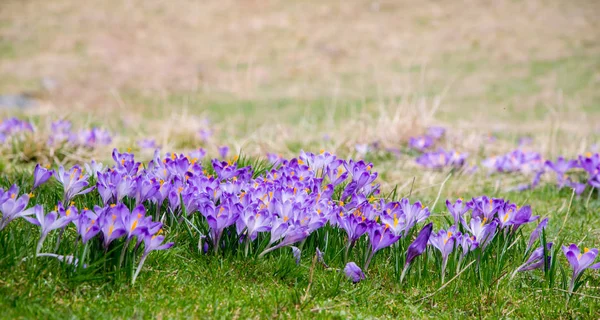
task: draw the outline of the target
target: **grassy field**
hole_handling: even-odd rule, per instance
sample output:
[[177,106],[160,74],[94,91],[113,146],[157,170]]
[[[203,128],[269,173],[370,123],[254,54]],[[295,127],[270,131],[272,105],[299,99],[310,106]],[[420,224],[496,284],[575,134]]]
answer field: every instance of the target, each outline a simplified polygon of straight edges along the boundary
[[[574,197],[570,189],[556,189],[553,178],[545,177],[539,188],[517,192],[509,189],[530,179],[519,175],[488,175],[482,167],[474,175],[451,170],[425,170],[414,162],[416,154],[405,147],[409,137],[423,134],[428,126],[441,125],[448,131],[440,146],[469,154],[468,163],[481,166],[481,160],[513,150],[522,136],[533,140],[522,148],[541,153],[546,160],[598,151],[600,131],[600,4],[595,1],[460,1],[450,2],[428,1],[136,1],[26,1],[8,0],[0,4],[0,94],[31,94],[38,105],[24,109],[0,109],[0,120],[12,116],[31,120],[39,130],[24,143],[0,147],[0,189],[15,183],[28,190],[34,164],[69,165],[95,159],[110,164],[110,150],[132,148],[139,160],[150,160],[153,151],[138,147],[139,139],[155,139],[162,152],[182,152],[204,147],[213,158],[223,144],[254,159],[264,159],[267,151],[296,158],[301,150],[317,152],[322,148],[345,158],[363,158],[374,163],[384,194],[396,189],[395,199],[407,196],[430,207],[435,231],[446,224],[444,200],[489,195],[532,206],[534,213],[551,219],[545,234],[558,245],[573,243],[600,248],[600,198],[596,189]],[[400,284],[394,262],[405,252],[395,247],[378,252],[365,280],[354,285],[340,273],[313,263],[316,246],[323,248],[323,233],[313,234],[303,247],[301,263],[297,267],[288,247],[262,258],[244,258],[234,250],[215,255],[198,253],[196,244],[179,225],[170,226],[167,233],[175,247],[150,255],[135,285],[129,283],[130,264],[125,272],[75,273],[69,266],[50,259],[21,260],[33,254],[40,231],[21,219],[0,233],[0,300],[1,318],[385,318],[600,318],[600,276],[597,270],[587,270],[583,285],[570,297],[565,291],[570,273],[567,261],[559,249],[556,284],[551,287],[540,270],[509,276],[524,261],[523,250],[514,250],[506,257],[484,277],[472,267],[454,278],[455,272],[442,285],[438,266],[419,262],[412,277]],[[52,120],[67,119],[80,129],[98,125],[113,133],[113,141],[108,147],[53,150],[47,146]],[[62,194],[55,182],[41,187],[32,202],[52,209]],[[325,261],[336,268],[343,268],[343,245],[337,244],[325,251]],[[100,198],[89,195],[76,199],[78,208],[93,207]],[[522,248],[534,226],[525,227],[515,247]],[[364,155],[357,151],[356,144],[378,144]],[[212,137],[202,140],[197,132],[210,129]],[[423,261],[440,261],[432,250]],[[358,249],[353,251],[357,264],[363,255]],[[400,154],[389,153],[387,149],[400,149]]]

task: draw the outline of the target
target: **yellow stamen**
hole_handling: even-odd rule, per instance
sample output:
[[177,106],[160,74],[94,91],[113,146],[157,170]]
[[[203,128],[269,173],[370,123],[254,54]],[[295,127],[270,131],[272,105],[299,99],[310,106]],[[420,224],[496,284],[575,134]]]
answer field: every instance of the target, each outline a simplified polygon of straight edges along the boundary
[[585,154],[587,158],[589,158],[593,155],[592,154],[591,152],[586,152],[586,154]]
[[110,204],[110,207],[113,208],[117,205],[115,204]]
[[32,193],[30,193],[28,194],[29,198],[34,198],[34,194]]
[[138,222],[137,218],[136,221],[135,219],[131,227],[130,232],[132,232],[137,226]]
[[65,212],[65,214],[67,217],[71,214],[71,210],[69,209],[68,208]]
[[302,165],[303,163],[304,165],[304,161],[300,159],[298,160],[298,164]]
[[108,234],[110,237],[113,232],[114,230],[114,225],[110,225],[109,227]]
[[289,217],[285,216],[283,218],[284,223],[285,221],[286,223],[289,219]]
[[326,150],[322,149],[320,150],[320,154],[323,154],[325,151]]

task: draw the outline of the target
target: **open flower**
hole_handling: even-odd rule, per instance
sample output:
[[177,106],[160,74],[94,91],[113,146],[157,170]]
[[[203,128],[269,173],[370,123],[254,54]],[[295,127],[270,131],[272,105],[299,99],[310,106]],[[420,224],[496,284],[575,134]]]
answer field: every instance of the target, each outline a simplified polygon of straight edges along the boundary
[[42,207],[38,204],[34,209],[35,214],[34,217],[25,217],[25,219],[31,223],[41,227],[41,235],[36,249],[36,253],[40,252],[46,238],[50,231],[63,228],[72,221],[78,219],[78,213],[76,208],[72,206],[65,210],[60,202],[56,210],[45,215]]
[[572,244],[568,247],[562,245],[562,249],[569,263],[573,269],[572,277],[569,289],[570,292],[573,292],[575,283],[578,278],[585,270],[589,268],[594,269],[600,269],[600,263],[593,264],[598,254],[598,249],[594,248],[590,249],[585,247],[582,253],[579,248],[576,244]]
[[35,213],[33,208],[25,209],[29,202],[29,195],[25,194],[18,197],[19,189],[16,185],[14,185],[5,192],[1,187],[0,190],[0,211],[2,214],[0,221],[0,231],[4,229],[10,222],[17,218],[22,217],[26,217]]
[[84,188],[88,186],[88,175],[84,175],[82,169],[78,166],[72,167],[69,171],[65,171],[64,167],[60,166],[57,173],[55,177],[63,186],[64,191],[63,202],[68,203],[77,195],[85,194],[93,190],[95,187]]

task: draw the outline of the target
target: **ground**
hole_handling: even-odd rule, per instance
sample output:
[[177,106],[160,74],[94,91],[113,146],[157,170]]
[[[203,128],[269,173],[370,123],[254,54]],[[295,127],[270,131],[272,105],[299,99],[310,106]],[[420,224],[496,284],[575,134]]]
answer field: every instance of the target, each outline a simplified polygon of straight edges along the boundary
[[[526,135],[534,141],[525,147],[552,159],[560,155],[571,157],[592,150],[600,132],[600,8],[598,1],[385,1],[111,1],[7,1],[0,6],[0,94],[33,94],[39,105],[24,110],[0,109],[1,117],[17,115],[32,119],[42,129],[58,117],[69,119],[78,125],[101,125],[115,133],[115,146],[138,150],[136,140],[154,138],[164,151],[181,151],[203,146],[215,157],[217,146],[226,145],[253,157],[264,157],[267,151],[295,157],[301,150],[314,151],[325,149],[343,156],[357,156],[355,145],[378,142],[381,148],[402,148],[410,136],[421,134],[430,125],[442,125],[449,131],[444,147],[468,153],[473,164],[486,157],[515,149],[517,139]],[[145,272],[134,287],[117,282],[81,281],[36,266],[2,270],[0,278],[4,316],[62,318],[66,316],[165,317],[329,317],[449,318],[459,316],[537,318],[598,317],[600,279],[596,271],[579,295],[566,304],[565,293],[542,286],[540,276],[525,275],[515,282],[500,276],[495,286],[476,285],[472,280],[457,280],[430,297],[441,285],[433,275],[412,286],[400,286],[383,259],[370,270],[366,281],[354,286],[336,273],[316,269],[311,279],[312,252],[305,251],[300,268],[292,268],[286,253],[263,260],[201,256],[183,245],[150,258]],[[454,174],[443,184],[449,173],[423,170],[414,163],[414,155],[403,151],[399,158],[381,151],[366,154],[379,173],[384,190],[393,190],[432,205],[435,200],[486,194],[532,205],[536,214],[551,217],[549,235],[561,234],[561,240],[600,247],[599,202],[595,195],[571,198],[571,192],[547,186],[526,192],[506,191],[522,177]],[[20,170],[32,171],[33,163],[22,164],[2,168],[3,186],[18,180]],[[110,159],[110,150],[99,150],[72,159]],[[215,133],[209,141],[200,141],[197,130],[208,128]]]

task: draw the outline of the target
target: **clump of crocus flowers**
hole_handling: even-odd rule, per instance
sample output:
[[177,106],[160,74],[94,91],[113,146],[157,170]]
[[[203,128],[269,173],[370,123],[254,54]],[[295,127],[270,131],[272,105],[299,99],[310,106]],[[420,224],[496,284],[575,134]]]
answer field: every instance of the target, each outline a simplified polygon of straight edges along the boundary
[[[448,263],[456,258],[459,266],[466,260],[479,261],[482,255],[497,248],[493,243],[505,244],[515,240],[523,226],[539,220],[529,206],[518,206],[508,200],[483,196],[469,200],[446,201],[449,224],[434,231],[433,224],[428,222],[431,212],[425,204],[405,198],[395,201],[382,198],[373,164],[362,160],[345,160],[325,151],[315,154],[303,151],[297,159],[270,156],[273,166],[257,175],[252,167],[243,165],[237,157],[227,158],[227,153],[222,149],[221,159],[200,162],[205,153],[196,151],[189,154],[168,153],[163,157],[157,152],[146,165],[136,161],[133,153],[112,152],[114,164],[109,168],[95,162],[66,169],[60,166],[57,171],[37,165],[34,171],[33,190],[52,179],[63,188],[62,201],[52,210],[46,211],[40,206],[28,207],[31,195],[21,194],[15,185],[6,191],[0,189],[1,230],[16,218],[23,218],[40,228],[40,237],[35,251],[37,256],[54,256],[67,263],[89,264],[85,251],[93,249],[108,252],[113,248],[121,249],[117,265],[134,258],[139,264],[131,281],[136,279],[150,251],[170,248],[173,243],[165,243],[165,229],[174,224],[185,224],[193,237],[197,237],[199,253],[217,253],[223,250],[241,250],[244,256],[263,257],[288,246],[296,263],[300,264],[303,244],[308,237],[326,226],[344,237],[344,271],[355,283],[363,279],[378,252],[395,252],[403,247],[400,280],[405,279],[418,256],[439,257],[441,278],[444,283]],[[85,249],[70,256],[58,256],[56,249],[48,251],[48,239],[52,239],[58,248],[62,233],[75,232],[79,246]],[[576,269],[575,278],[587,267],[597,267],[588,261],[598,251],[580,252],[570,247],[568,257]],[[74,201],[93,191],[101,201],[92,208],[77,207]],[[535,270],[545,262],[536,249],[519,271]],[[544,218],[531,235],[526,249],[532,248],[548,223]],[[356,245],[366,245],[361,267],[350,259]],[[319,261],[326,266],[322,252],[318,250]],[[92,175],[96,178],[93,186],[90,179]],[[58,237],[47,237],[57,231]]]

